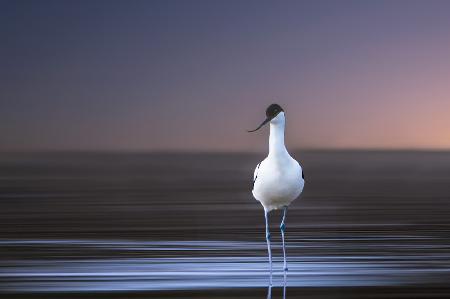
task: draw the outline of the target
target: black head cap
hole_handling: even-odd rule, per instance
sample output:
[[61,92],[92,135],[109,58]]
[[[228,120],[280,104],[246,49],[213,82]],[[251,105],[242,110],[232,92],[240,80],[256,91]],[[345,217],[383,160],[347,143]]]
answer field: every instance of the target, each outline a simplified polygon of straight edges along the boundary
[[272,119],[277,116],[280,112],[284,111],[280,105],[276,104],[271,104],[266,110],[266,114],[267,118]]
[[278,104],[271,104],[266,110],[266,118],[256,129],[248,131],[249,132],[254,132],[258,130],[263,126],[268,123],[274,118],[281,112],[284,111]]

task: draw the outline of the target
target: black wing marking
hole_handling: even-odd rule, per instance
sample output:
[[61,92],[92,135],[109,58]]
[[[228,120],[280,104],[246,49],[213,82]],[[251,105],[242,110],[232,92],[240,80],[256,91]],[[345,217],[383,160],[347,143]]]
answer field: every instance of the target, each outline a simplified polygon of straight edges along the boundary
[[302,168],[302,179],[305,180],[304,172]]
[[254,185],[256,181],[258,173],[258,170],[260,166],[261,162],[257,165],[255,172],[254,178],[252,184],[252,190],[254,189]]

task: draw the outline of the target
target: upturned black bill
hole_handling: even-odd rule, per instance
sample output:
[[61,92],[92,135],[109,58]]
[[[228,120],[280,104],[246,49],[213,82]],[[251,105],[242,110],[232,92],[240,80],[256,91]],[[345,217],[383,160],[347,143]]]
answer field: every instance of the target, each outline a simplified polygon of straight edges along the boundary
[[270,118],[266,118],[256,129],[248,131],[249,132],[254,132],[258,130],[267,123],[270,122],[271,119]]

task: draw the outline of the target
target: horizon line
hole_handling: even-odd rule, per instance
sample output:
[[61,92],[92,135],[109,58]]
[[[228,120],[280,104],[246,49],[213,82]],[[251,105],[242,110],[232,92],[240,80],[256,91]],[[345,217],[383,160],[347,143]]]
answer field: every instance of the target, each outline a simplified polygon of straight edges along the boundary
[[[251,150],[220,150],[212,149],[208,150],[178,149],[28,149],[6,150],[0,150],[0,154],[36,154],[43,153],[41,154],[50,153],[103,153],[118,154],[122,153],[137,154],[203,154],[253,154],[264,153],[267,151]],[[334,148],[307,147],[303,148],[295,148],[289,151],[294,152],[298,152],[302,151],[307,152],[437,152],[450,152],[450,148],[361,148],[357,147],[341,148]]]

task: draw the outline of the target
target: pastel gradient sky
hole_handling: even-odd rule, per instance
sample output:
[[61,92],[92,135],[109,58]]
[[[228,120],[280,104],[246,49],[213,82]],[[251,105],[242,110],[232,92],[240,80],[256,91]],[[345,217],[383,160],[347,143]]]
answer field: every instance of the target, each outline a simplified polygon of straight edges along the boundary
[[287,116],[287,144],[289,148],[369,148],[450,149],[450,1],[10,1],[0,0],[0,150],[206,150],[233,151],[266,149],[268,128],[252,134],[245,132],[262,122],[266,105],[276,101],[285,108]]

